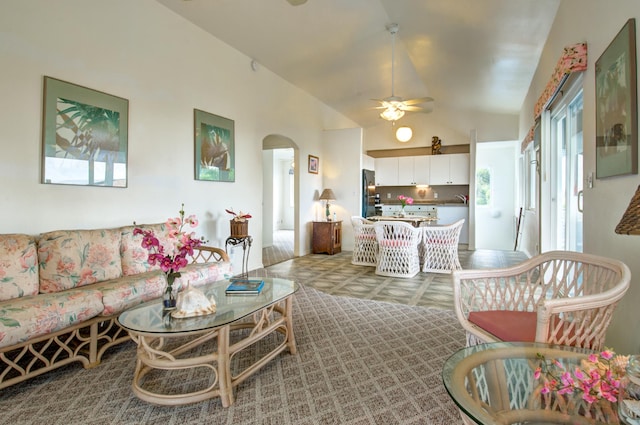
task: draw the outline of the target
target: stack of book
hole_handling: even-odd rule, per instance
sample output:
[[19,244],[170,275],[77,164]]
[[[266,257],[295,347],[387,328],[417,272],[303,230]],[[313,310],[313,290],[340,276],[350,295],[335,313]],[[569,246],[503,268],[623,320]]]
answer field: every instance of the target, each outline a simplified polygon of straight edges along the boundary
[[225,292],[228,295],[248,295],[259,294],[262,289],[264,285],[264,280],[260,279],[236,278],[232,278]]

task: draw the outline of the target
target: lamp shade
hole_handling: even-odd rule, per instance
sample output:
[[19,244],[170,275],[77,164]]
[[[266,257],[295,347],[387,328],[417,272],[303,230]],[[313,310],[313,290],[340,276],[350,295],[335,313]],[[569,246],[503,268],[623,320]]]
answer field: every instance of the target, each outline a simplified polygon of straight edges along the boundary
[[322,193],[319,198],[321,200],[334,200],[336,199],[335,195],[332,190],[333,189],[324,189]]
[[629,205],[615,229],[615,233],[619,234],[636,235],[640,235],[640,185],[631,200]]

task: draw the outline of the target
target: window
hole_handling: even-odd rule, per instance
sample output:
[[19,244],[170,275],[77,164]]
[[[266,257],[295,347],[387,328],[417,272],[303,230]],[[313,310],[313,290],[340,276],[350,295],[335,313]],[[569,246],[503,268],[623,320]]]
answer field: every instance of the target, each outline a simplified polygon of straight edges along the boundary
[[482,168],[477,170],[476,175],[476,206],[489,206],[491,203],[491,173],[490,169],[486,168]]

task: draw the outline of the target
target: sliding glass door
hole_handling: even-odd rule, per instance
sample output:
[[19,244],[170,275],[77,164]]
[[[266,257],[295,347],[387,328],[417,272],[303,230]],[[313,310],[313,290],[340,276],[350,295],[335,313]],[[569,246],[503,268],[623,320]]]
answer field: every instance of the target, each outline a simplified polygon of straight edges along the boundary
[[555,239],[555,249],[577,251],[582,252],[583,248],[582,214],[583,166],[583,137],[582,126],[583,104],[582,89],[574,91],[570,90],[566,93],[563,100],[554,105],[551,111],[551,133],[552,175],[551,198],[552,203],[551,224]]

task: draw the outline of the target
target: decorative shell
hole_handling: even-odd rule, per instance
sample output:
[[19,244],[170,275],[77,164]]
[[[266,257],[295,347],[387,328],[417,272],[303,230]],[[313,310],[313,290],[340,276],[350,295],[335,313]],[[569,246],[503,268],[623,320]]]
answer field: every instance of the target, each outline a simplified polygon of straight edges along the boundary
[[212,314],[216,312],[216,306],[215,299],[211,298],[212,299],[207,298],[203,292],[195,288],[188,286],[186,290],[178,294],[176,310],[170,314],[175,318],[185,318]]

